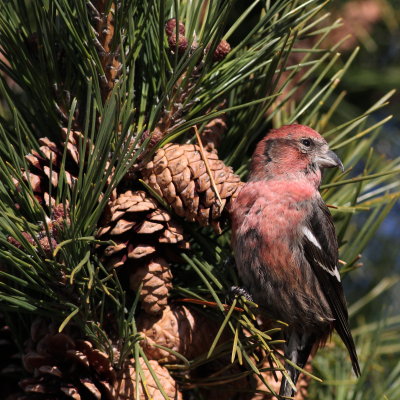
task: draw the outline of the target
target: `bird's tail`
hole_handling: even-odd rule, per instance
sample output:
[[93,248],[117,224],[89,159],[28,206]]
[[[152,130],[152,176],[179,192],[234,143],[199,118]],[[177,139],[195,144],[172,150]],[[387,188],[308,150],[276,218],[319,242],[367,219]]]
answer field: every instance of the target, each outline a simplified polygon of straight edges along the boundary
[[[302,369],[306,364],[312,349],[316,341],[316,335],[296,332],[291,332],[284,347],[285,356]],[[284,398],[287,397],[294,397],[296,392],[292,387],[287,379],[283,375],[279,395]],[[291,365],[286,363],[285,367],[289,376],[294,384],[296,385],[300,372],[300,371]]]
[[357,354],[355,344],[352,335],[348,326],[348,322],[347,324],[340,323],[342,324],[337,324],[336,329],[339,335],[343,341],[349,353],[351,359],[353,370],[357,377],[361,376],[361,372]]

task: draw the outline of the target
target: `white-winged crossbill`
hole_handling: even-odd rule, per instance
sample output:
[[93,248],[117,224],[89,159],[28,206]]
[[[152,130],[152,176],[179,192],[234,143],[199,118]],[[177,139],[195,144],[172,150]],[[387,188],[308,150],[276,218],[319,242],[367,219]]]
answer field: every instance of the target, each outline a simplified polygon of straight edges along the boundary
[[[354,342],[349,328],[347,308],[338,268],[338,244],[331,215],[320,195],[321,172],[322,168],[339,167],[343,169],[341,161],[330,149],[324,138],[311,128],[301,125],[288,125],[271,131],[259,142],[253,155],[249,178],[232,206],[232,244],[239,275],[247,291],[258,304],[265,315],[285,322],[289,325],[284,331],[286,342],[284,346],[285,356],[300,367],[304,367],[313,347],[322,346],[335,328],[349,351],[354,371],[359,376],[360,370]],[[280,396],[294,396],[294,391],[287,380],[283,378],[280,391]],[[288,372],[295,385],[299,374],[298,370],[287,363]]]

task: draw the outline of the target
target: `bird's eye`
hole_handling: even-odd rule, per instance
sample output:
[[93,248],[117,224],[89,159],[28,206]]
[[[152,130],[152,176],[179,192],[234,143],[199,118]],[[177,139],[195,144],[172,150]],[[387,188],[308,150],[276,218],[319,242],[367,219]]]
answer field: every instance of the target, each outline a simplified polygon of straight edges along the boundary
[[309,147],[310,147],[312,143],[310,139],[302,139],[302,141],[301,141],[304,146]]

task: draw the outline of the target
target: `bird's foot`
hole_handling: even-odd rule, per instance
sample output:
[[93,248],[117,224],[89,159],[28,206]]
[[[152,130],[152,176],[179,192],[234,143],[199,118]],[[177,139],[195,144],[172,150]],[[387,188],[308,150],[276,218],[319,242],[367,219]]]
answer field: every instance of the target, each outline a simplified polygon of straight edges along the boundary
[[252,297],[246,288],[237,286],[231,286],[230,291],[230,297],[232,298],[236,295],[240,297],[241,296],[242,296],[247,300],[251,302],[254,302]]

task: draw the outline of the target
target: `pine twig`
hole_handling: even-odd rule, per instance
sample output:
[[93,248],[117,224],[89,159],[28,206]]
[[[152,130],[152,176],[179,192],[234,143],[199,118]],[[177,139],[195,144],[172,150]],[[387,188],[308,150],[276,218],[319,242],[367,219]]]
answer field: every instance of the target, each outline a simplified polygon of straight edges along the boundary
[[119,46],[114,44],[113,41],[115,34],[114,19],[115,9],[115,5],[113,2],[107,14],[106,8],[108,1],[106,0],[97,0],[93,9],[97,10],[96,17],[94,18],[97,23],[96,29],[98,37],[98,47],[97,45],[100,60],[103,68],[104,74],[101,78],[101,93],[103,102],[108,98],[114,86],[120,70],[121,68],[121,63],[118,58],[119,54]]

